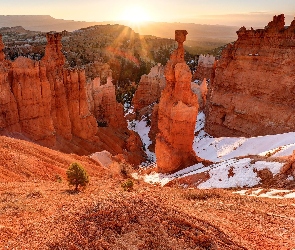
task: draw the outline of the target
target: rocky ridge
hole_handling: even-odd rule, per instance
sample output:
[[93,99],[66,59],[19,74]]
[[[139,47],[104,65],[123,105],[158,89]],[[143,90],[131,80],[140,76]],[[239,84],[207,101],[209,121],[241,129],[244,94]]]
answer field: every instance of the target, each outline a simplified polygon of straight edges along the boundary
[[238,37],[237,41],[233,45],[229,44],[222,54],[222,56],[216,66],[215,76],[209,91],[205,131],[214,136],[245,136],[249,137],[270,134],[275,134],[289,132],[295,130],[294,104],[295,100],[294,96],[295,90],[294,56],[295,38],[295,19],[288,28],[285,25],[283,14],[278,16],[274,16],[273,20],[263,29],[256,30],[252,29],[248,30],[244,27],[237,31]]
[[[0,84],[1,90],[0,105],[1,109],[0,118],[0,134],[30,140],[38,144],[70,153],[87,154],[102,150],[107,150],[113,154],[124,154],[126,160],[137,164],[141,162],[143,155],[141,148],[141,141],[135,133],[127,129],[127,124],[124,118],[123,108],[115,101],[115,91],[104,91],[110,87],[102,87],[101,96],[103,100],[101,104],[106,107],[108,112],[104,114],[108,123],[102,127],[97,121],[98,113],[94,117],[89,108],[85,70],[77,68],[73,69],[64,67],[66,59],[61,51],[61,33],[48,33],[45,54],[41,61],[36,61],[23,57],[19,57],[13,62],[5,60],[2,49],[0,56]],[[0,42],[0,50],[4,44]],[[117,125],[115,120],[120,121]],[[115,115],[111,113],[116,110]]]

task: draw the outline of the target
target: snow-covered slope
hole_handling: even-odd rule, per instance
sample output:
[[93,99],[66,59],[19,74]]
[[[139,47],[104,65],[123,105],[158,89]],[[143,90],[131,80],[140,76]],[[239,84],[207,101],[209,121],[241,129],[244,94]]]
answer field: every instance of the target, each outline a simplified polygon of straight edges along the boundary
[[134,120],[128,121],[128,129],[132,130],[138,133],[140,137],[143,144],[143,148],[145,152],[147,155],[147,161],[142,163],[143,166],[146,166],[152,163],[152,162],[156,162],[156,158],[155,153],[151,152],[148,147],[152,144],[152,143],[148,135],[150,130],[150,126],[147,125],[147,118],[145,117],[140,121]]
[[[206,167],[200,163],[170,175],[159,174],[154,172],[148,175],[144,176],[145,181],[152,183],[160,183],[162,186],[177,178],[203,173],[210,177],[195,185],[199,188],[220,188],[243,187],[251,187],[259,184],[261,180],[258,173],[260,170],[267,169],[274,175],[278,174],[284,163],[278,161],[278,157],[287,156],[291,155],[295,147],[295,132],[275,135],[262,136],[249,138],[239,137],[230,138],[226,137],[218,138],[214,138],[203,131],[205,116],[202,111],[197,118],[195,133],[198,134],[195,138],[193,147],[197,155],[202,158],[214,163]],[[146,146],[146,152],[152,161],[156,160],[155,155],[147,149],[151,142],[148,137],[149,128],[144,120],[138,121],[129,122],[131,128],[140,134],[143,142]],[[253,160],[253,156],[265,156],[263,160]]]

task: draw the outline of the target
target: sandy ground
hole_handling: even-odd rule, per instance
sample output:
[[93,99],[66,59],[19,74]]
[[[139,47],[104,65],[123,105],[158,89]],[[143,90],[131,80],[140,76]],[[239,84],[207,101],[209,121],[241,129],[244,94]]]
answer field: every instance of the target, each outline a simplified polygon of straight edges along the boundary
[[52,181],[30,182],[13,182],[0,184],[0,249],[291,249],[295,248],[295,219],[294,215],[295,199],[274,199],[242,196],[229,190],[188,190],[169,187],[162,188],[135,181],[134,190],[130,192],[124,191],[121,186],[122,180],[103,179],[95,178],[91,182],[87,189],[79,193],[71,193],[65,181],[61,183]]
[[[245,196],[234,194],[232,190],[213,189],[209,190],[185,189],[176,186],[168,187],[147,184],[142,181],[133,180],[134,188],[132,192],[124,191],[121,185],[126,179],[116,170],[103,168],[88,158],[64,154],[26,142],[4,137],[0,137],[0,243],[0,249],[254,249],[295,249],[295,219],[294,215],[295,199],[275,199]],[[69,164],[75,161],[79,162],[84,166],[90,177],[90,184],[84,191],[77,193],[71,192],[65,178],[65,172]]]

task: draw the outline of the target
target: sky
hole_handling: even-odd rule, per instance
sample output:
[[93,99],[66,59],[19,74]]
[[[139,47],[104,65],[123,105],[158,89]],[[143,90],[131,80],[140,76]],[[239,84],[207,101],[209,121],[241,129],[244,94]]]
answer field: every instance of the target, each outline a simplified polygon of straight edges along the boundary
[[142,20],[172,22],[192,22],[197,23],[204,22],[212,25],[212,19],[218,20],[229,20],[237,17],[232,14],[239,14],[240,17],[247,17],[248,19],[259,18],[265,15],[279,14],[283,13],[293,17],[295,14],[295,0],[199,0],[147,0],[145,1],[135,0],[52,0],[48,1],[42,0],[0,0],[0,15],[50,15],[55,18],[80,21],[104,21],[131,20],[133,21]]

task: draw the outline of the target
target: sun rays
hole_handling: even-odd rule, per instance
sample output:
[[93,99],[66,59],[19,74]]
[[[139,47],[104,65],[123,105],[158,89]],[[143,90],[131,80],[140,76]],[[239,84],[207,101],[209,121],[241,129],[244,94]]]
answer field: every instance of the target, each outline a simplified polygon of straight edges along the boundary
[[136,5],[131,5],[133,6],[126,7],[126,8],[122,13],[122,19],[128,21],[132,23],[138,23],[151,20],[150,19],[150,17],[147,11],[147,10],[140,6]]

